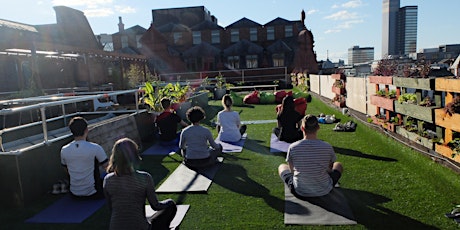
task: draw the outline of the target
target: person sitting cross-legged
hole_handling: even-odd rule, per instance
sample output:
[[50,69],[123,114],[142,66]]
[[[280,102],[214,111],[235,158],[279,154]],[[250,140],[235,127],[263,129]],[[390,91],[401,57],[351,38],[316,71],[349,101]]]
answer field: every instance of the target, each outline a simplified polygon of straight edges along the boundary
[[333,147],[329,144],[317,138],[317,133],[320,128],[317,117],[310,115],[306,115],[302,120],[301,128],[304,136],[302,140],[292,143],[289,147],[286,158],[287,164],[281,164],[278,168],[279,175],[289,188],[293,195],[301,199],[304,197],[316,197],[328,194],[338,182],[341,177],[343,171],[343,167],[341,163],[336,161],[336,156]]
[[226,142],[236,142],[240,140],[242,136],[245,132],[248,127],[245,125],[241,125],[239,114],[235,111],[232,110],[233,101],[230,94],[225,94],[222,99],[222,104],[225,110],[220,111],[217,115],[217,125],[218,135],[220,140]]
[[[203,109],[199,106],[195,106],[186,111],[186,115],[188,119],[192,124],[182,130],[180,137],[179,146],[181,150],[181,153],[184,158],[184,163],[189,167],[194,168],[198,168],[210,166],[216,163],[217,157],[219,155],[222,153],[222,145],[215,142],[212,135],[211,131],[207,128],[200,125],[200,121],[205,118],[205,113]],[[209,143],[210,147],[207,147]]]
[[170,143],[175,140],[178,136],[177,131],[178,124],[185,128],[188,124],[183,121],[175,112],[171,107],[171,99],[165,97],[160,100],[161,105],[164,110],[156,119],[155,123],[159,131],[160,144],[166,144]]

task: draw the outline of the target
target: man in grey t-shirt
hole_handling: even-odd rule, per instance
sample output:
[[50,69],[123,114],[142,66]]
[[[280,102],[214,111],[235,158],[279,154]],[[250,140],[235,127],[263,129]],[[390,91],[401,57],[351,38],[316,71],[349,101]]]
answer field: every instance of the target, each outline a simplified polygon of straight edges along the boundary
[[317,139],[317,133],[319,129],[318,119],[312,115],[306,115],[302,120],[302,125],[301,127],[304,137],[303,139],[293,143],[289,147],[286,158],[287,164],[281,164],[278,169],[279,175],[288,186],[293,194],[299,198],[306,197],[314,197],[326,195],[330,192],[341,176],[343,171],[343,167],[341,163],[336,161],[336,156],[332,146],[324,141]]

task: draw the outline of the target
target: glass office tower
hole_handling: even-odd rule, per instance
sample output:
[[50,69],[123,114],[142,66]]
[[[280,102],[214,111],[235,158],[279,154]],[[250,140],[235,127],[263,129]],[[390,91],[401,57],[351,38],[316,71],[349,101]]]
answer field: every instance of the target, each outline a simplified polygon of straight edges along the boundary
[[400,9],[400,0],[383,0],[382,15],[382,57],[385,57],[389,55],[407,55],[412,52],[416,52],[417,32],[417,14],[418,6],[407,6]]

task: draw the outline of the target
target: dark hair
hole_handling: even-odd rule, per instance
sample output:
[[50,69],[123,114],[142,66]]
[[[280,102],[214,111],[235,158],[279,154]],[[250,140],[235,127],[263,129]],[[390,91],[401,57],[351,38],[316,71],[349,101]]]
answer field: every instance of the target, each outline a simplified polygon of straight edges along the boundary
[[87,130],[88,125],[87,121],[82,117],[73,117],[69,123],[69,127],[73,135],[77,137],[82,136],[84,135],[86,128]]
[[195,106],[187,110],[186,114],[187,118],[191,123],[195,123],[200,121],[204,119],[205,117],[205,112],[202,108],[198,106]]
[[307,114],[302,120],[302,126],[305,133],[313,133],[317,131],[319,127],[319,125],[318,120],[316,116],[309,114]]
[[282,103],[282,108],[280,112],[280,114],[287,112],[294,111],[295,111],[294,99],[293,96],[287,96],[283,98]]
[[170,107],[171,103],[171,99],[166,97],[163,97],[160,102],[163,109],[165,109],[169,107]]
[[222,98],[222,105],[226,108],[228,108],[232,106],[233,105],[233,101],[230,94],[225,94]]
[[115,142],[112,149],[112,155],[111,155],[107,169],[108,172],[114,172],[118,175],[122,175],[131,174],[134,170],[139,164],[141,159],[139,155],[138,149],[138,145],[132,140],[128,138],[122,138]]

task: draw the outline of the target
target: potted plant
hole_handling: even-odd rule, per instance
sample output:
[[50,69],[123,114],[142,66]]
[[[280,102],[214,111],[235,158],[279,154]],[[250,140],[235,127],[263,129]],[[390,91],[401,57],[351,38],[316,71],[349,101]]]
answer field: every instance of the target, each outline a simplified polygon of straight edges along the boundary
[[335,82],[333,84],[332,88],[332,92],[336,93],[337,94],[343,94],[345,91],[345,85],[343,81],[341,80],[335,80]]
[[405,103],[408,104],[416,104],[417,100],[417,98],[416,94],[412,93],[407,93],[400,95],[398,99],[398,102],[401,104]]
[[219,73],[215,78],[216,82],[216,85],[215,83],[216,88],[214,90],[214,99],[216,100],[220,100],[226,94],[227,90],[227,85],[225,81],[225,79],[222,74]]

